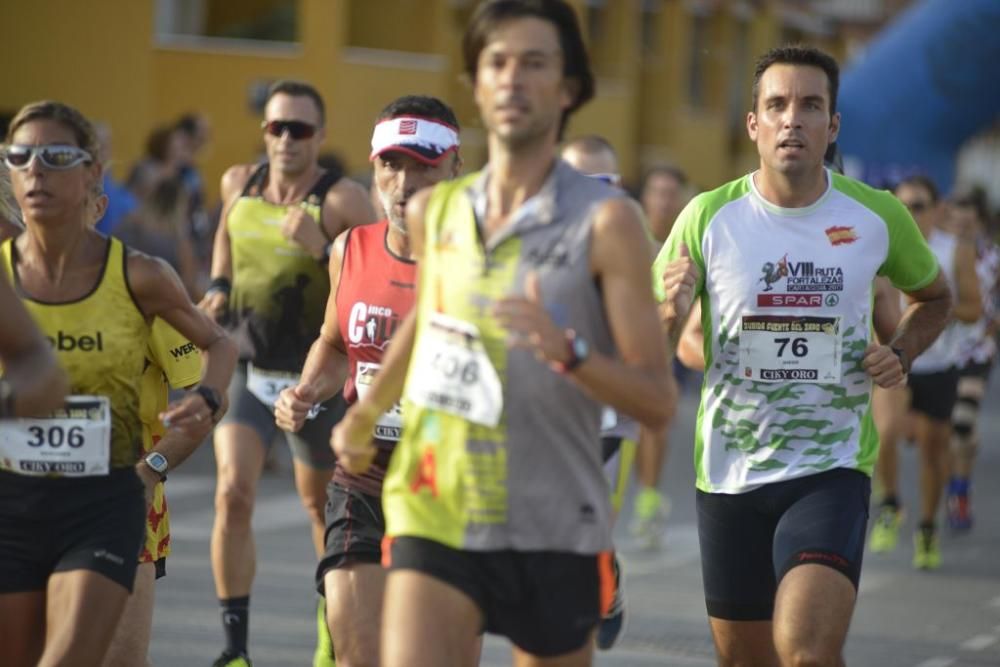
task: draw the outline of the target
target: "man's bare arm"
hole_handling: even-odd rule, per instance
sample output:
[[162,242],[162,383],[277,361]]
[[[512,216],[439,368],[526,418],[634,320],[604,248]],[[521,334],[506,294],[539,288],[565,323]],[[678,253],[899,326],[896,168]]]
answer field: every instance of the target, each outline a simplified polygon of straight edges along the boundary
[[943,273],[939,272],[934,281],[926,287],[916,291],[907,293],[910,304],[904,313],[898,327],[892,336],[890,345],[903,350],[910,362],[928,348],[946,327],[950,318],[952,305],[951,293]]

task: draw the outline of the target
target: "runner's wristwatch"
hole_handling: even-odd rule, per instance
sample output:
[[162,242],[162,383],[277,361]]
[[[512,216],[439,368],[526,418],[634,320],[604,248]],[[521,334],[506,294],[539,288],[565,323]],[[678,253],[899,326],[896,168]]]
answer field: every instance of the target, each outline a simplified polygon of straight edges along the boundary
[[169,468],[169,463],[163,454],[156,452],[151,452],[145,456],[143,460],[148,467],[160,476],[161,481],[165,481],[167,477],[167,472]]
[[570,357],[564,362],[552,362],[553,369],[562,374],[566,374],[570,373],[583,363],[589,357],[590,351],[589,343],[584,338],[579,335],[574,330],[570,329],[566,331],[567,345]]

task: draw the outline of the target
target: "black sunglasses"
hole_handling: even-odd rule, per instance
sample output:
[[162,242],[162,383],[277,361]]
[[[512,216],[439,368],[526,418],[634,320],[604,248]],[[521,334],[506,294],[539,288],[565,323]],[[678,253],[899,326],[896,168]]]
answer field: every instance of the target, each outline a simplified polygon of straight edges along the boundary
[[317,128],[313,125],[300,121],[293,121],[274,120],[270,121],[264,121],[261,126],[264,131],[275,137],[280,137],[287,131],[290,136],[293,140],[299,140],[311,138],[315,135]]
[[906,203],[904,204],[912,214],[919,214],[930,208],[929,204],[925,202],[914,202],[910,203]]

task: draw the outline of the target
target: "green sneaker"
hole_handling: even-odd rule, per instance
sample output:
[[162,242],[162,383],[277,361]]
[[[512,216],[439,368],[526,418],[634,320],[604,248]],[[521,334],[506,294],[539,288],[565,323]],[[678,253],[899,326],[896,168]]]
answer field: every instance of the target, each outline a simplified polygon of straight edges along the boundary
[[253,667],[253,664],[246,654],[242,654],[223,652],[216,660],[213,664],[213,667]]
[[874,553],[886,553],[894,551],[898,543],[899,533],[903,518],[903,512],[898,508],[887,506],[882,506],[874,523],[870,537],[870,550]]
[[636,496],[633,508],[633,520],[630,526],[630,532],[637,541],[641,549],[648,551],[657,551],[661,549],[665,527],[665,522],[670,510],[670,500],[655,489],[646,487],[640,490]]
[[336,663],[333,645],[325,615],[325,598],[320,596],[317,607],[317,644],[314,655],[313,662],[313,667],[336,667]]
[[929,570],[937,569],[941,566],[942,558],[937,534],[935,528],[921,528],[914,536],[914,540],[915,550],[913,560],[914,569]]

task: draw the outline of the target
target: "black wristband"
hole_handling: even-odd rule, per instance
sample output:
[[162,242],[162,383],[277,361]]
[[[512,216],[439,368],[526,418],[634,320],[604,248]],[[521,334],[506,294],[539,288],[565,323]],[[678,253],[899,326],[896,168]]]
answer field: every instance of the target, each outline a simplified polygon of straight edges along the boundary
[[16,399],[12,384],[6,378],[0,378],[0,418],[13,418],[14,414]]
[[227,297],[231,294],[232,285],[230,279],[224,276],[219,276],[212,279],[206,291],[206,293],[214,291],[224,293]]
[[203,385],[199,385],[192,390],[202,397],[202,398],[211,412],[213,417],[218,414],[221,405],[222,399],[218,390]]

